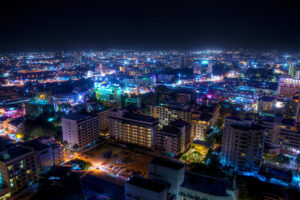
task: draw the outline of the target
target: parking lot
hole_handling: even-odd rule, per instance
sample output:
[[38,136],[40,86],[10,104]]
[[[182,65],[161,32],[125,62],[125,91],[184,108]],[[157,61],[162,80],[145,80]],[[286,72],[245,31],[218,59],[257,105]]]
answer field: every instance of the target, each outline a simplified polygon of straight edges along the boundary
[[131,177],[135,175],[140,176],[147,177],[148,167],[148,163],[152,160],[154,156],[143,153],[138,152],[127,148],[111,144],[105,143],[89,151],[82,154],[79,158],[92,163],[92,168],[106,173],[119,178],[126,180]]

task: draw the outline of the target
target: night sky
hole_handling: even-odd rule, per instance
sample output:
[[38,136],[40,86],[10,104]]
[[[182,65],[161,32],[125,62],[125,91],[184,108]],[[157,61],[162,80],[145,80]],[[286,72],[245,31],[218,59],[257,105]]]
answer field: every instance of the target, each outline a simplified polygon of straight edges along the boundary
[[294,1],[259,0],[219,1],[215,0],[197,1],[182,0],[178,1],[153,1],[147,0],[120,2],[108,0],[99,0],[91,1],[85,0],[79,1],[75,0],[71,1],[23,0],[2,0],[0,7],[0,51],[11,50],[15,51],[24,50],[51,49],[105,49],[109,48],[150,49],[171,49],[220,48],[250,48],[271,49],[300,50],[300,6]]

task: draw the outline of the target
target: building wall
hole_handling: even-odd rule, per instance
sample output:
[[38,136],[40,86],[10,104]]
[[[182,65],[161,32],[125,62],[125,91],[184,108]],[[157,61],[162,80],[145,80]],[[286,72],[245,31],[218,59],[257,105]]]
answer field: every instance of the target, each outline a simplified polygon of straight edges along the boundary
[[75,144],[79,144],[78,131],[78,126],[77,121],[73,120],[69,120],[69,119],[62,118],[62,125],[63,141],[67,141],[70,148],[74,146]]
[[160,193],[149,190],[129,184],[125,184],[125,200],[167,200],[167,190],[164,190],[161,192]]
[[10,189],[12,195],[38,182],[38,167],[37,160],[36,156],[34,152],[31,152],[25,155],[14,159],[7,162],[0,161],[1,178],[3,183],[7,185]]
[[63,140],[68,142],[70,148],[72,148],[75,144],[79,145],[79,149],[83,149],[96,142],[96,141],[100,134],[100,131],[99,116],[95,116],[82,120],[79,121],[62,118],[62,124]]
[[[261,160],[264,147],[264,129],[258,129],[234,127],[227,120],[227,125],[225,122],[224,134],[223,132],[222,148],[222,152],[226,161],[226,165],[234,167],[238,170],[245,171],[255,171],[259,170]],[[245,125],[241,125],[239,120],[239,126],[247,126]],[[249,123],[248,121],[243,123]]]
[[171,109],[166,107],[160,106],[151,106],[150,112],[151,110],[151,116],[152,116],[159,119],[159,124],[161,127],[170,123],[168,122],[174,121],[177,119],[181,119],[187,122],[190,122],[191,120],[191,112],[189,111],[185,111],[181,110]]
[[[180,188],[179,197],[180,195],[180,200],[190,200],[199,199],[216,200],[238,200],[238,194],[234,194],[234,193],[226,195],[227,196],[218,196],[212,195],[205,193],[200,192],[195,190],[190,190],[192,189],[186,188],[181,186]],[[234,192],[233,190],[232,192]]]
[[110,138],[123,142],[133,144],[147,148],[152,149],[156,148],[155,147],[155,140],[157,136],[158,132],[158,124],[156,123],[149,123],[142,121],[128,119],[123,117],[123,115],[125,111],[121,110],[119,110],[115,112],[114,111],[110,112],[109,123]]
[[150,163],[149,162],[148,169],[148,175],[150,179],[158,181],[161,181],[170,185],[168,192],[175,195],[178,195],[180,185],[183,183],[184,179],[184,168],[177,170],[174,169],[161,166]]

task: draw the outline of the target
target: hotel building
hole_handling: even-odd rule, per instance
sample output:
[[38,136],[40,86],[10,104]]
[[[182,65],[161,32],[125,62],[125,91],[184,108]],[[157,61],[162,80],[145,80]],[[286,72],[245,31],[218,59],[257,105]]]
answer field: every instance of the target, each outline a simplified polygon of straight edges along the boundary
[[238,118],[230,117],[225,118],[225,125],[222,142],[222,153],[224,157],[227,166],[231,166],[240,171],[258,171],[260,167],[260,163],[262,159],[262,155],[264,147],[265,130],[262,126],[255,124],[249,120],[242,120]]
[[99,116],[97,115],[89,115],[75,114],[72,114],[62,117],[62,125],[63,141],[67,141],[70,148],[74,148],[74,145],[78,145],[79,149],[82,150],[95,143],[100,134],[100,129]]
[[158,119],[152,118],[154,117],[129,112],[123,109],[115,109],[109,112],[109,125],[110,137],[111,139],[140,146],[143,147],[148,148],[153,150],[155,147],[155,141],[157,136],[158,130]]

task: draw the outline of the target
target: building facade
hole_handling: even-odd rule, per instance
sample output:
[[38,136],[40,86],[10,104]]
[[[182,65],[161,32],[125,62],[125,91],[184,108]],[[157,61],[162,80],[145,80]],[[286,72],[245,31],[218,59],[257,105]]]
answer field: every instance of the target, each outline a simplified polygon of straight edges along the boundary
[[191,143],[191,126],[189,123],[179,119],[177,120],[172,122],[168,125],[163,127],[158,133],[158,136],[156,142],[156,148],[158,151],[176,156],[182,153],[188,148]]
[[9,188],[9,195],[13,195],[37,183],[38,181],[38,163],[37,159],[36,154],[32,149],[19,146],[13,146],[4,151],[0,152],[0,185],[4,186]]
[[238,118],[230,117],[225,118],[225,125],[222,142],[222,153],[224,157],[227,166],[231,166],[240,171],[258,171],[262,160],[262,155],[264,147],[265,130],[262,126],[255,124],[249,120],[242,120]]
[[167,185],[165,184],[148,179],[137,177],[135,177],[125,183],[125,200],[167,200]]
[[63,141],[67,142],[70,148],[74,148],[74,146],[78,146],[78,150],[79,148],[81,150],[88,147],[91,145],[96,143],[96,141],[100,134],[100,129],[99,116],[97,115],[87,115],[75,114],[72,114],[62,117],[62,125]]
[[281,77],[279,81],[277,92],[278,95],[281,96],[287,97],[291,97],[297,93],[300,89],[300,80],[288,76],[286,77]]
[[191,110],[189,106],[190,105],[182,104],[164,104],[160,103],[162,104],[150,106],[151,116],[159,119],[159,123],[160,127],[162,127],[169,124],[172,121],[174,121],[178,119],[181,119],[187,122],[191,122]]
[[175,199],[179,199],[179,192],[180,186],[183,182],[184,180],[184,176],[185,168],[184,164],[177,161],[167,159],[159,157],[156,157],[149,163],[148,168],[148,175],[149,179],[150,179],[168,184],[168,189],[169,197],[173,197]]
[[123,109],[115,109],[109,112],[109,124],[110,138],[114,140],[120,141],[126,143],[132,144],[154,150],[155,146],[155,142],[158,132],[158,119],[148,116],[129,112]]

